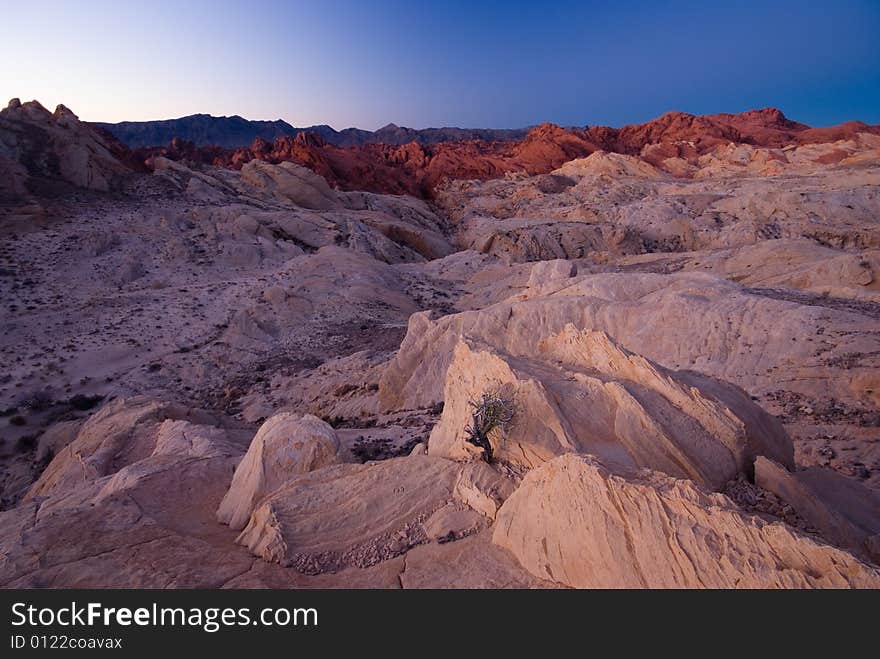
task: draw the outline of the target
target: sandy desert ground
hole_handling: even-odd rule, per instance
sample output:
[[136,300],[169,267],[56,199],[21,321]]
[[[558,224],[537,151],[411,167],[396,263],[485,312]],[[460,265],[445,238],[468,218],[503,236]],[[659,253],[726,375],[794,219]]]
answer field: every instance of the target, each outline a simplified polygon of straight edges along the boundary
[[[287,159],[250,156],[226,167],[156,152],[144,163],[68,110],[15,102],[0,113],[0,439],[0,584],[4,587],[295,588],[880,587],[880,129],[856,125],[771,144],[631,130],[624,150],[595,150],[595,137],[540,127],[519,143],[492,146],[491,161],[463,161],[480,143],[426,150],[391,190],[426,191],[422,196],[387,194],[364,152],[307,142],[313,169]],[[513,417],[487,434],[491,452],[468,441],[474,402],[490,391],[510,402]],[[756,114],[749,125],[780,118]]]

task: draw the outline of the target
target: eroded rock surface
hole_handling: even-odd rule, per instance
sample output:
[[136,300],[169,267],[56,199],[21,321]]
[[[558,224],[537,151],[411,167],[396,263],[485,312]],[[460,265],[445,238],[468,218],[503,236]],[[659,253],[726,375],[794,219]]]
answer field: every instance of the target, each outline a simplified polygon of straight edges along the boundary
[[401,554],[428,539],[423,523],[450,499],[460,465],[448,460],[425,456],[412,456],[363,465],[340,465],[319,470],[293,479],[267,499],[255,511],[237,540],[266,560],[292,566],[305,573],[319,573],[338,570],[344,567],[366,567]]
[[644,470],[627,478],[611,474],[601,463],[587,456],[564,455],[527,474],[521,486],[500,509],[492,541],[511,551],[530,572],[539,577],[577,588],[706,588],[879,587],[880,571],[862,563],[849,554],[799,534],[784,525],[745,515],[724,496],[706,493],[689,481],[679,480]]
[[[0,114],[0,359],[0,585],[7,587],[375,588],[622,587],[878,587],[880,455],[880,232],[880,134],[864,123],[814,130],[770,110],[700,117],[671,113],[639,127],[574,129],[542,125],[507,143],[372,144],[346,150],[303,132],[233,152],[176,141],[144,162],[61,106],[51,115],[37,103],[13,103]],[[512,402],[511,415],[473,443],[474,406],[489,391]]]

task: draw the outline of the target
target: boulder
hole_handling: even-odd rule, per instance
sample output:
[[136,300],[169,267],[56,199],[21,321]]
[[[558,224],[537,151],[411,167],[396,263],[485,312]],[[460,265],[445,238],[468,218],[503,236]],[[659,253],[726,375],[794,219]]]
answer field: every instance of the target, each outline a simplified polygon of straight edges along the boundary
[[260,160],[254,160],[245,164],[241,170],[242,179],[250,185],[280,199],[308,209],[325,210],[341,206],[340,202],[323,177],[304,167],[290,162],[284,162],[278,165],[273,165]]
[[339,442],[335,432],[327,423],[311,415],[301,416],[285,412],[271,417],[263,423],[251,443],[245,456],[237,467],[229,490],[224,497],[217,512],[218,520],[236,530],[244,528],[252,512],[262,499],[297,476],[339,462]]

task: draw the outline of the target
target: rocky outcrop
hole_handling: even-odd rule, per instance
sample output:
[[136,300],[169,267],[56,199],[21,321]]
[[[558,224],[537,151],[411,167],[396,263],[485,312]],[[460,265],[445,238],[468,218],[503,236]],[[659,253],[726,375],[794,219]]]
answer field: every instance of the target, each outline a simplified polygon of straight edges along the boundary
[[7,194],[20,196],[31,178],[46,180],[61,179],[75,186],[99,190],[109,190],[119,178],[132,172],[130,165],[125,162],[126,150],[88,125],[82,122],[65,106],[61,105],[52,114],[35,101],[23,103],[14,98],[0,114],[0,165],[10,169],[3,172],[13,181]]
[[[456,228],[459,246],[516,262],[565,258],[607,262],[627,257],[762,246],[767,240],[782,239],[835,250],[876,249],[880,243],[871,213],[879,202],[867,191],[878,184],[877,170],[869,164],[880,160],[880,135],[860,134],[850,141],[772,151],[743,144],[720,148],[693,161],[668,157],[662,166],[679,178],[641,170],[644,163],[633,156],[595,153],[588,158],[570,161],[545,177],[513,177],[481,183],[453,181],[438,190],[437,200]],[[779,187],[775,175],[797,175],[796,187]],[[566,185],[547,188],[546,178],[567,180]],[[817,162],[833,154],[840,156],[831,165]],[[706,269],[706,261],[695,259],[697,269]],[[755,257],[750,267],[758,268],[764,260]],[[739,274],[757,279],[761,272]],[[827,267],[833,275],[839,263]],[[811,263],[821,269],[821,261]]]
[[753,403],[743,391],[709,378],[669,371],[621,348],[603,332],[581,332],[568,324],[560,334],[545,337],[532,357],[513,358],[481,344],[459,341],[446,376],[443,416],[430,435],[429,454],[464,460],[480,451],[466,440],[474,404],[485,391],[505,390],[516,412],[508,429],[490,434],[493,459],[523,468],[534,468],[558,455],[570,452],[594,454],[620,468],[646,467],[717,489],[741,473],[751,474],[757,455],[767,455],[793,466],[793,447],[780,423]]
[[308,574],[337,571],[350,566],[367,567],[403,553],[428,539],[422,523],[450,499],[460,466],[454,462],[440,458],[424,456],[411,456],[362,465],[337,465],[292,478],[257,507],[237,540],[263,559],[289,566]]
[[[247,570],[253,560],[244,552],[230,551],[232,537],[220,535],[210,517],[230,480],[233,468],[243,451],[237,434],[218,427],[179,420],[158,421],[153,441],[144,441],[135,460],[93,479],[64,483],[64,489],[54,489],[0,514],[0,583],[5,587],[130,587],[154,588],[217,587]],[[83,430],[95,434],[102,428],[120,434],[147,425],[144,406],[125,419],[120,411]]]
[[301,207],[320,210],[326,210],[340,204],[323,178],[304,167],[288,162],[275,166],[256,160],[243,165],[241,172],[243,181],[257,189],[268,190],[273,194]]
[[[757,289],[749,289],[703,273],[620,273],[594,275],[584,274],[543,286],[532,295],[532,289],[486,308],[435,318],[426,313],[411,316],[406,339],[380,381],[380,403],[387,408],[428,405],[443,399],[447,371],[461,336],[477,341],[511,357],[528,360],[541,354],[541,342],[572,324],[578,330],[603,331],[622,347],[669,369],[695,371],[736,384],[752,395],[776,390],[780,380],[805,395],[821,395],[853,401],[852,379],[860,374],[867,377],[870,366],[853,364],[846,372],[828,368],[825,363],[849,352],[870,353],[879,348],[876,337],[867,330],[872,323],[870,316],[825,314],[821,305],[804,304]],[[841,337],[819,363],[808,359],[816,331]]]
[[[256,245],[265,248],[305,251],[313,251],[323,246],[341,246],[365,253],[387,262],[417,261],[442,257],[452,252],[453,248],[444,232],[446,223],[422,200],[411,197],[393,197],[364,192],[343,192],[331,189],[326,180],[306,167],[287,162],[272,164],[259,160],[248,161],[238,172],[214,169],[210,174],[158,155],[151,162],[156,177],[182,191],[192,202],[209,204],[214,207],[212,216],[235,223],[236,238],[245,233],[258,234]],[[274,209],[269,211],[241,204],[243,199]],[[241,251],[258,252],[252,240],[248,246],[235,246]]]
[[880,250],[848,251],[832,248],[804,238],[787,238],[766,240],[750,246],[727,250],[721,250],[692,259],[688,258],[685,264],[699,263],[698,267],[750,286],[793,288],[834,297],[871,299],[880,293],[880,278],[876,274],[880,267]]
[[217,519],[237,531],[245,527],[251,514],[260,501],[297,475],[339,463],[339,442],[333,429],[323,421],[311,415],[301,417],[288,413],[280,413],[269,418],[260,428],[250,445],[247,452],[235,471],[230,489],[224,497],[217,512]]
[[880,573],[846,553],[798,533],[780,523],[768,523],[759,518],[743,514],[727,497],[706,493],[692,483],[644,470],[627,476],[611,474],[600,462],[588,456],[564,455],[529,473],[517,491],[499,509],[492,542],[508,550],[535,576],[568,586],[584,588],[757,588],[850,587],[873,588],[880,586]]
[[174,404],[155,401],[143,396],[131,399],[120,399],[109,404],[84,423],[73,440],[57,453],[25,496],[25,501],[73,489],[82,484],[91,483],[147,456],[164,443],[162,432],[169,430],[162,424],[167,420],[182,420],[204,425],[217,423],[217,417],[209,413]]

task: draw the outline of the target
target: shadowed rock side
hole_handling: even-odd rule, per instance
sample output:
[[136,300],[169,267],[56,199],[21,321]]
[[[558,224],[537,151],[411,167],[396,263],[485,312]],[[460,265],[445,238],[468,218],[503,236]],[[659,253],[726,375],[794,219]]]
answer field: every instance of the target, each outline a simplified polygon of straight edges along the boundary
[[[177,142],[140,171],[126,149],[67,111],[14,102],[0,113],[0,166],[6,174],[0,211],[0,441],[0,587],[298,588],[880,587],[880,278],[880,135],[863,123],[813,130],[772,111],[700,117],[671,113],[647,124],[619,129],[538,127],[518,142],[335,146],[303,132],[238,151],[211,150],[218,166],[204,164],[205,148]],[[474,416],[485,393],[508,408],[485,428]]]

